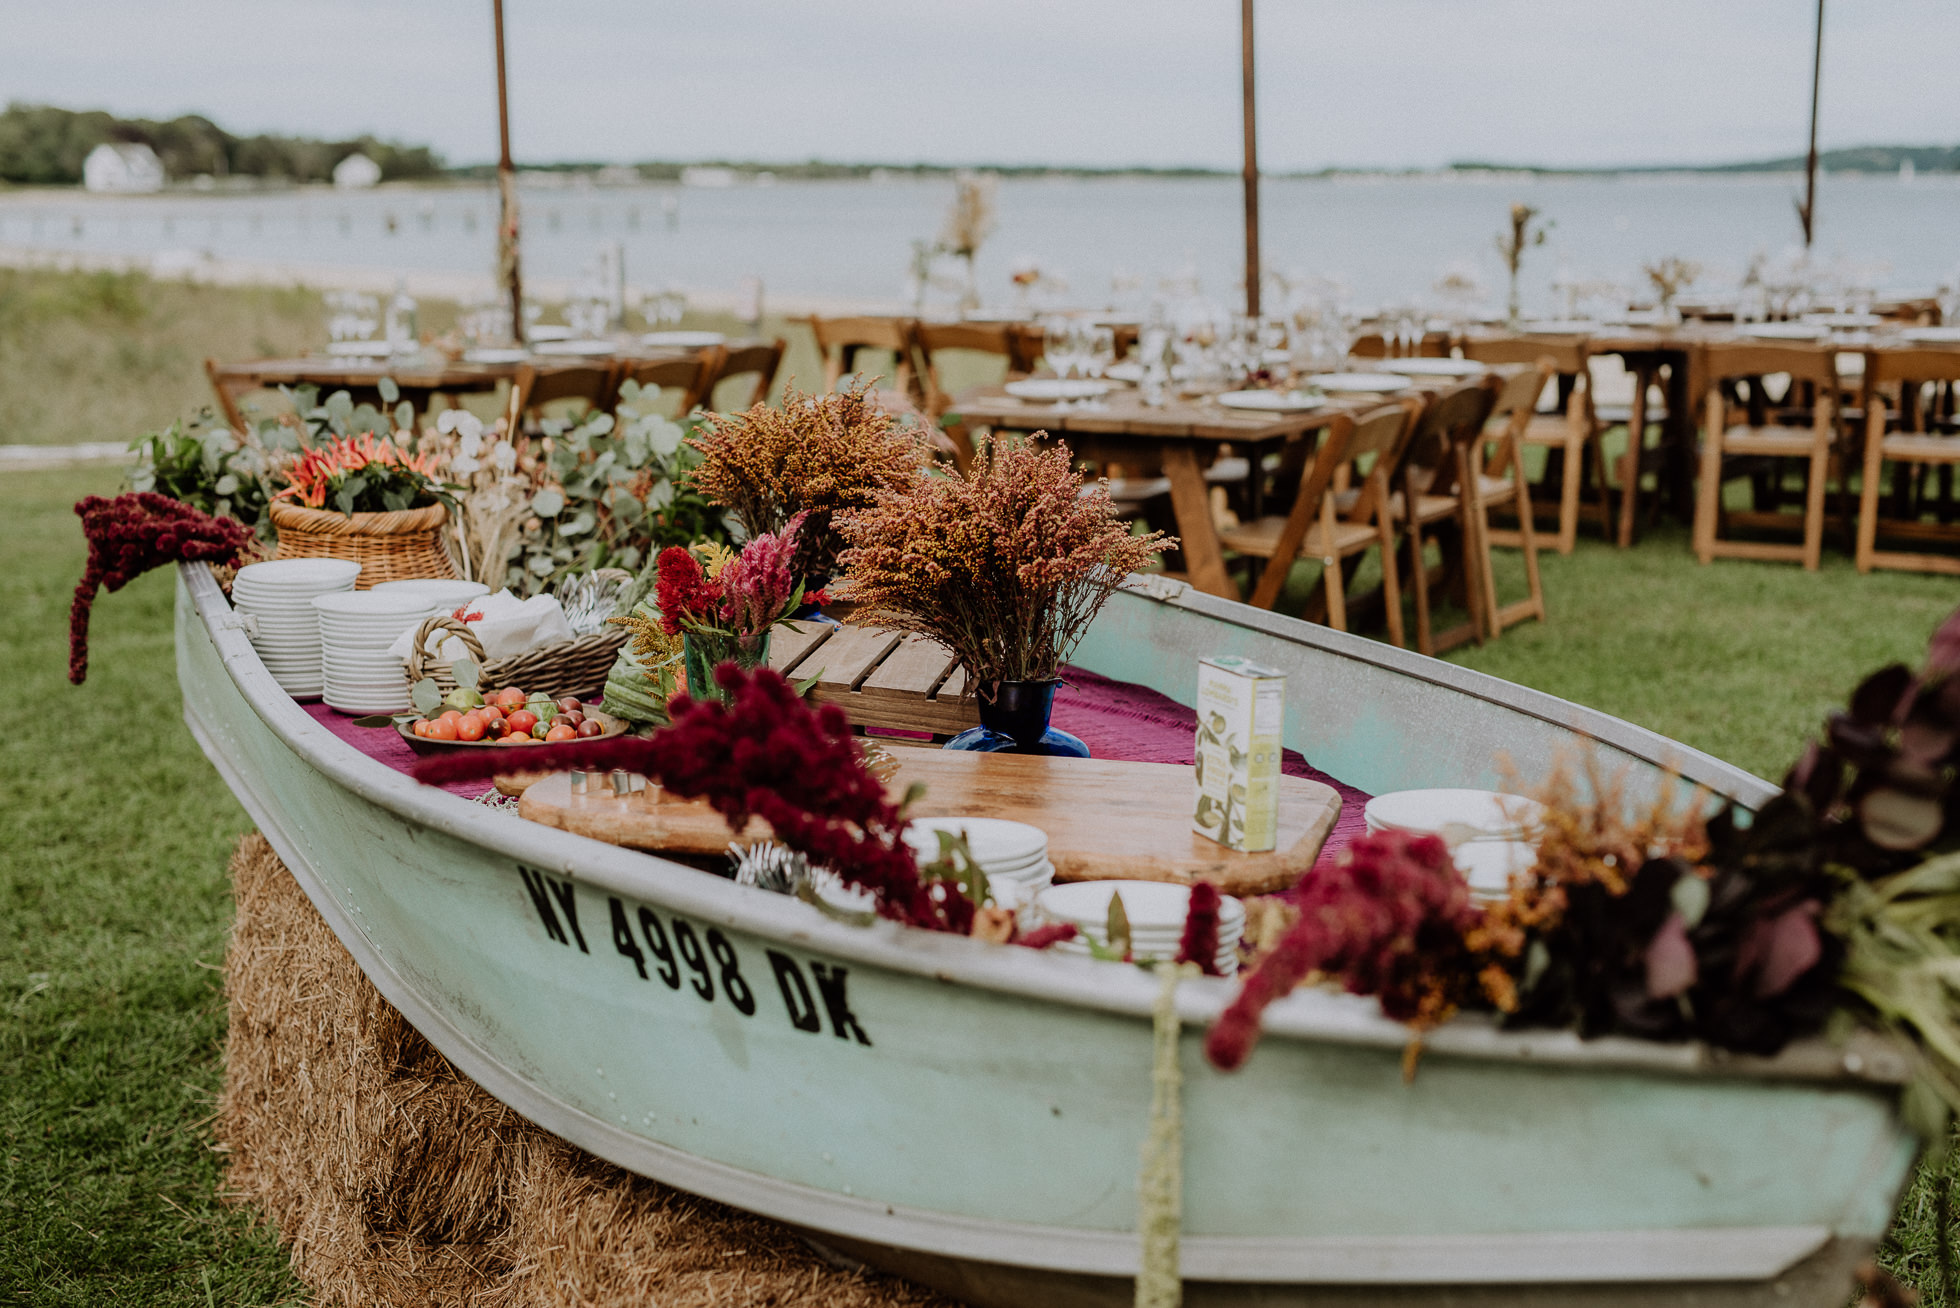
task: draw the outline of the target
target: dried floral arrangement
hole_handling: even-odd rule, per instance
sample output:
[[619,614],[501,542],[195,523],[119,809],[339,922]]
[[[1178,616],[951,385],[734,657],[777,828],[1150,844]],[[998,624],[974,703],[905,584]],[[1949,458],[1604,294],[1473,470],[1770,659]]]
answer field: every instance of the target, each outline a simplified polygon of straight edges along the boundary
[[1642,271],[1655,291],[1662,312],[1671,312],[1680,292],[1694,283],[1703,271],[1699,262],[1675,256],[1669,256],[1644,265]]
[[1116,516],[1104,486],[1085,493],[1065,444],[1044,450],[1031,443],[982,443],[967,477],[919,475],[900,488],[882,491],[871,506],[840,517],[837,526],[849,547],[840,558],[868,623],[922,633],[947,645],[977,683],[1053,680],[1119,582],[1177,543],[1161,533],[1138,536]]
[[1533,868],[1513,877],[1507,898],[1485,908],[1468,902],[1466,884],[1440,839],[1386,833],[1363,838],[1299,889],[1297,919],[1259,962],[1206,1041],[1214,1064],[1235,1068],[1251,1053],[1263,1007],[1315,975],[1380,999],[1384,1012],[1421,1032],[1466,1007],[1492,1011],[1501,1023],[1662,1040],[1700,1039],[1718,1048],[1766,1056],[1833,1023],[1853,1023],[1893,1034],[1916,1062],[1903,1107],[1913,1127],[1940,1149],[1960,1103],[1960,661],[1960,612],[1938,629],[1923,670],[1893,664],[1867,678],[1787,776],[1783,790],[1745,824],[1730,805],[1707,817],[1705,794],[1633,810],[1615,779],[1591,770],[1583,788],[1568,769],[1555,776],[1543,796],[1549,810]]
[[699,696],[708,693],[708,671],[726,662],[752,668],[763,658],[770,629],[789,618],[805,601],[805,589],[791,568],[805,516],[799,512],[779,532],[755,536],[738,552],[708,541],[688,550],[672,545],[658,555],[654,597],[656,617],[635,611],[607,619],[633,633],[633,655],[647,673],[671,685],[673,664],[686,650],[690,663],[690,689]]
[[778,409],[761,403],[740,414],[710,414],[689,444],[702,458],[685,483],[714,504],[728,508],[750,537],[780,531],[796,514],[807,514],[795,563],[798,574],[819,584],[836,574],[840,541],[832,517],[870,506],[880,495],[908,489],[926,465],[929,449],[922,429],[901,425],[877,403],[868,380],[845,391],[813,397],[789,386]]
[[88,635],[93,603],[101,588],[114,592],[146,572],[171,562],[203,562],[232,565],[253,539],[251,531],[235,519],[216,517],[169,497],[152,492],[131,492],[109,499],[89,495],[75,505],[89,546],[88,560],[71,605],[69,679],[78,686],[85,680],[88,664]]
[[1507,320],[1514,327],[1521,318],[1520,280],[1525,250],[1545,243],[1551,223],[1536,224],[1541,212],[1529,204],[1518,202],[1510,206],[1508,231],[1500,232],[1493,242],[1508,273]]

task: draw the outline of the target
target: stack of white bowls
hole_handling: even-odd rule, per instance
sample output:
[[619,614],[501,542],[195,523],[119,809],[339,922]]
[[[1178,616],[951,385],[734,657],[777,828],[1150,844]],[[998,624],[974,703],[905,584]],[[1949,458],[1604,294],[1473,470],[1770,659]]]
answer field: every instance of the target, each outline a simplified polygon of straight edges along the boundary
[[1364,808],[1369,833],[1395,829],[1437,835],[1450,845],[1456,865],[1465,873],[1474,897],[1487,899],[1505,896],[1511,874],[1528,870],[1536,860],[1535,838],[1543,828],[1544,805],[1528,797],[1482,790],[1445,788],[1394,792],[1374,797]]
[[249,636],[266,668],[285,691],[296,699],[318,697],[324,689],[319,627],[311,601],[321,594],[351,592],[362,566],[354,561],[325,558],[301,558],[269,561],[248,565],[237,572],[231,591],[235,611],[250,618]]
[[903,837],[917,855],[922,866],[940,857],[939,832],[963,835],[974,860],[986,877],[995,903],[1002,908],[1019,909],[1053,882],[1054,867],[1048,858],[1048,838],[1043,830],[1025,823],[993,818],[940,817],[916,819],[909,823]]
[[399,660],[388,653],[389,646],[406,630],[412,630],[439,609],[425,596],[413,593],[391,593],[378,588],[369,591],[322,595],[314,598],[324,678],[322,698],[329,707],[346,713],[375,714],[402,712],[410,707],[410,692]]
[[[1051,886],[1034,896],[1035,914],[1045,922],[1075,925],[1078,935],[1053,947],[1059,951],[1089,955],[1089,941],[1106,948],[1108,942],[1107,924],[1112,896],[1120,894],[1131,931],[1131,957],[1138,962],[1176,959],[1180,949],[1189,911],[1191,888],[1166,882],[1122,880],[1098,880]],[[1238,970],[1238,948],[1246,918],[1243,901],[1222,895],[1218,918],[1216,970],[1229,976]]]

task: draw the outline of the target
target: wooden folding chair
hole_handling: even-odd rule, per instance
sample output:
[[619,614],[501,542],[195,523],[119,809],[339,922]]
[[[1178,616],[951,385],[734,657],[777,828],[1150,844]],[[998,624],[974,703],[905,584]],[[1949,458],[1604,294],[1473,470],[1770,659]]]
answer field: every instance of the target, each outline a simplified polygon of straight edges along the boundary
[[[1693,536],[1697,556],[1704,565],[1718,557],[1801,562],[1806,570],[1816,571],[1820,563],[1827,487],[1836,441],[1838,390],[1834,350],[1824,345],[1736,344],[1707,346],[1703,352],[1702,375],[1708,384]],[[1808,473],[1804,511],[1800,519],[1802,544],[1730,540],[1720,534],[1724,524],[1742,516],[1726,513],[1722,502],[1723,482],[1748,472],[1751,463],[1786,458],[1807,459]],[[1815,392],[1809,428],[1774,424],[1763,378],[1787,373],[1793,391],[1807,383]],[[1748,514],[1750,525],[1782,526],[1795,515],[1777,512]],[[1738,414],[1728,402],[1737,381],[1747,386],[1748,406]],[[1774,463],[1768,475],[1778,476]]]
[[935,420],[951,407],[953,397],[941,378],[939,354],[954,351],[998,357],[1005,378],[1010,380],[1026,374],[1026,370],[1016,367],[1018,348],[1016,323],[937,323],[919,322],[914,325],[913,341],[924,381],[925,411]]
[[825,318],[813,315],[806,319],[824,362],[826,391],[834,390],[845,376],[857,373],[857,355],[866,350],[891,352],[895,358],[894,373],[889,380],[889,388],[903,394],[914,407],[922,407],[924,400],[913,357],[914,320],[902,317],[871,317]]
[[[1406,645],[1395,556],[1394,520],[1389,505],[1394,476],[1412,430],[1420,402],[1409,400],[1381,407],[1357,419],[1340,416],[1329,426],[1312,461],[1300,469],[1297,492],[1288,515],[1264,517],[1219,534],[1225,548],[1265,562],[1250,603],[1270,610],[1284,587],[1294,561],[1302,556],[1321,559],[1328,626],[1347,631],[1346,585],[1341,561],[1377,547],[1381,553],[1389,637],[1398,648]],[[1303,462],[1311,444],[1304,439],[1289,446],[1290,462]],[[1342,496],[1339,482],[1359,476],[1361,487]],[[1370,460],[1365,470],[1355,466],[1360,460]]]
[[[1481,561],[1487,559],[1475,505],[1480,473],[1478,453],[1495,400],[1494,388],[1484,379],[1438,394],[1421,410],[1396,476],[1398,487],[1391,501],[1391,514],[1405,525],[1417,614],[1417,649],[1430,656],[1470,641],[1482,644],[1487,634]],[[1453,519],[1459,524],[1458,557],[1453,563],[1446,555],[1440,575],[1457,579],[1468,620],[1439,635],[1432,631],[1430,605],[1431,572],[1427,566],[1425,532]]]
[[[1546,619],[1534,520],[1529,508],[1529,485],[1523,461],[1523,432],[1534,414],[1539,396],[1554,373],[1551,361],[1542,358],[1535,367],[1508,364],[1497,369],[1494,404],[1481,441],[1486,455],[1481,472],[1466,488],[1471,494],[1467,505],[1479,538],[1476,547],[1483,587],[1486,636],[1496,638],[1506,627],[1529,618]],[[1502,607],[1498,601],[1491,558],[1491,546],[1517,547],[1523,551],[1528,587],[1528,598]],[[1516,512],[1520,528],[1515,531],[1496,531],[1489,526],[1489,510],[1509,506]]]
[[1556,550],[1567,555],[1575,549],[1583,483],[1589,471],[1598,496],[1600,522],[1609,523],[1600,440],[1601,428],[1592,406],[1587,343],[1585,337],[1538,337],[1504,337],[1467,341],[1463,351],[1468,359],[1494,364],[1536,364],[1540,358],[1551,358],[1555,373],[1574,380],[1562,414],[1533,413],[1519,437],[1523,445],[1544,447],[1558,454],[1560,484],[1555,501],[1547,499],[1544,485],[1534,488],[1532,512],[1557,515]]
[[507,430],[516,432],[523,417],[537,414],[545,404],[563,400],[584,400],[593,410],[608,411],[614,407],[617,393],[617,370],[612,363],[553,366],[542,369],[528,363],[519,367],[506,403]]
[[713,382],[722,367],[727,352],[721,345],[705,347],[695,355],[647,362],[629,362],[623,365],[615,382],[615,391],[629,379],[641,387],[658,387],[661,391],[674,390],[680,393],[674,416],[683,417],[705,402]]
[[[1923,552],[1882,551],[1877,548],[1879,534],[1949,541],[1960,539],[1960,530],[1944,523],[1923,521],[1923,504],[1912,496],[1909,481],[1928,466],[1945,471],[1960,463],[1960,435],[1950,434],[1954,424],[1949,406],[1960,383],[1960,351],[1941,349],[1880,349],[1867,353],[1865,440],[1856,559],[1861,573],[1877,568],[1960,575],[1960,556]],[[1880,482],[1887,463],[1891,464],[1896,500],[1910,515],[1880,520]]]
[[786,342],[779,337],[770,342],[742,345],[726,349],[702,401],[713,408],[724,383],[732,379],[753,374],[756,380],[745,401],[728,406],[730,411],[745,410],[767,400],[786,349]]

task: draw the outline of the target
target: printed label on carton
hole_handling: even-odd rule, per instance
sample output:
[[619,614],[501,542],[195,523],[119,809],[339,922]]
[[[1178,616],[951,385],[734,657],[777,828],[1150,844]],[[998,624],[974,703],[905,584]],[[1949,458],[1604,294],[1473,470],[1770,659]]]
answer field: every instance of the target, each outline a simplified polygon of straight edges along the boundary
[[1250,852],[1273,850],[1278,840],[1277,801],[1284,709],[1284,675],[1277,670],[1235,656],[1201,660],[1197,700],[1196,785],[1193,823],[1196,831],[1231,849]]

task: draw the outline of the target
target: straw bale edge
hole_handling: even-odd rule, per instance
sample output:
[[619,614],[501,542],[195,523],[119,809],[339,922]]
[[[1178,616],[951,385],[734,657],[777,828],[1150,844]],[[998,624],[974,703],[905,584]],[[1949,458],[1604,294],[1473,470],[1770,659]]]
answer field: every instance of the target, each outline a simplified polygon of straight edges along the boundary
[[229,865],[238,909],[224,967],[230,1020],[217,1137],[227,1161],[226,1196],[270,1223],[290,1252],[293,1268],[324,1305],[416,1304],[480,1308],[610,1308],[657,1303],[662,1307],[954,1308],[951,1302],[902,1281],[833,1267],[785,1228],[616,1169],[534,1126],[463,1077],[382,998],[327,927],[263,837],[253,832],[241,838]]

